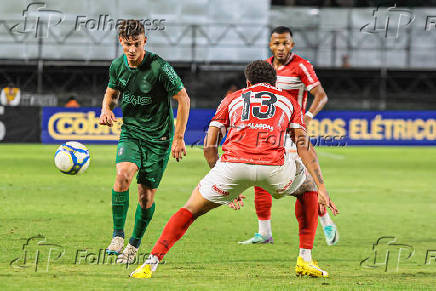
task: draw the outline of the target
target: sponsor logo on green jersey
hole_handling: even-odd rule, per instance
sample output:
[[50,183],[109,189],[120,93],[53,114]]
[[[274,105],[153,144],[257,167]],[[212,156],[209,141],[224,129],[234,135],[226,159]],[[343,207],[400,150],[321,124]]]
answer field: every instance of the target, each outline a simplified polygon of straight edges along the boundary
[[152,98],[148,96],[141,96],[128,93],[124,93],[123,96],[123,103],[130,103],[134,105],[146,105],[151,104],[152,100]]

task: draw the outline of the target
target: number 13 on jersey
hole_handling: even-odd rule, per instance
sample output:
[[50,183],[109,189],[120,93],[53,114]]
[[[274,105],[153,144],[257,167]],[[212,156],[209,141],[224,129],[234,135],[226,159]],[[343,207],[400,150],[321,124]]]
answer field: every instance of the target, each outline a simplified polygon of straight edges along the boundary
[[[277,98],[275,94],[266,91],[254,93],[254,92],[249,91],[242,94],[242,97],[244,101],[243,109],[241,117],[242,122],[250,119],[250,113],[254,117],[261,119],[268,119],[273,117],[276,111],[275,103],[277,102]],[[253,103],[253,106],[250,105]]]

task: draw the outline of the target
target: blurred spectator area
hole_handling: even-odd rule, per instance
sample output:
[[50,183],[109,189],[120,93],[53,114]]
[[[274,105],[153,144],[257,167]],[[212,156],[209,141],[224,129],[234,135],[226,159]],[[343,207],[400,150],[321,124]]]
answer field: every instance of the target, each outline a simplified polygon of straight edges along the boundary
[[[418,8],[400,5],[405,1],[397,1],[397,8],[390,9],[395,2],[384,1],[385,5],[380,7],[350,8],[330,8],[291,6],[272,6],[269,0],[244,0],[236,1],[226,0],[144,1],[144,5],[138,6],[136,2],[115,0],[98,0],[92,1],[78,0],[76,1],[47,1],[44,7],[34,5],[29,7],[27,1],[12,1],[5,3],[0,11],[0,59],[25,61],[34,60],[75,61],[82,64],[98,61],[110,61],[122,53],[113,24],[118,19],[133,18],[163,21],[157,26],[149,26],[147,49],[158,52],[163,58],[173,62],[188,62],[194,65],[213,62],[244,63],[254,59],[262,59],[269,56],[268,41],[271,28],[278,25],[291,26],[296,44],[295,51],[307,58],[318,67],[342,67],[344,55],[348,58],[349,66],[357,67],[436,68],[436,8]],[[347,0],[327,0],[323,2],[347,3]],[[309,0],[300,2],[306,5],[320,1]],[[431,3],[431,1],[414,1],[418,3]],[[389,20],[389,27],[385,30],[385,24]],[[49,8],[55,12],[43,12]]]
[[[387,109],[405,109],[436,110],[436,71],[427,69],[416,70],[400,69],[319,67],[315,69],[329,97],[328,109],[382,110]],[[64,105],[72,94],[76,96],[81,106],[100,106],[108,81],[108,70],[109,62],[85,66],[58,66],[51,63],[44,67],[42,78],[38,79],[37,64],[0,66],[0,86],[12,82],[20,86],[21,90],[28,93],[22,96],[22,104],[33,105]],[[229,89],[235,85],[240,88],[245,86],[243,71],[244,65],[206,64],[197,65],[194,71],[191,64],[172,62],[177,72],[181,77],[191,98],[191,106],[196,107],[216,107]],[[38,94],[29,92],[39,92]]]

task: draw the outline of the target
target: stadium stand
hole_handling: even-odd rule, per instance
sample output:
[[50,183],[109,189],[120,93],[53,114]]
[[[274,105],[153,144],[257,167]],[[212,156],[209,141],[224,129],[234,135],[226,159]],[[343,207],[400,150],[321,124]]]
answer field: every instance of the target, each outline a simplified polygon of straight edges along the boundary
[[[107,81],[107,70],[111,60],[121,53],[113,23],[118,19],[127,18],[147,19],[149,25],[147,50],[154,51],[171,62],[181,76],[191,94],[193,107],[214,107],[232,83],[243,85],[243,76],[241,70],[248,61],[255,59],[264,59],[269,56],[268,41],[270,28],[279,25],[287,25],[292,27],[296,44],[295,52],[309,59],[315,66],[330,96],[334,97],[328,105],[328,109],[339,109],[351,98],[362,102],[349,102],[350,108],[386,109],[409,105],[417,109],[436,108],[436,103],[432,97],[435,85],[435,73],[431,71],[436,65],[434,24],[429,16],[436,15],[436,8],[406,8],[411,1],[399,1],[398,6],[404,3],[401,11],[414,19],[408,24],[400,21],[398,31],[394,26],[384,33],[379,27],[372,29],[374,22],[374,10],[381,24],[389,17],[391,22],[398,19],[399,10],[387,10],[389,6],[357,8],[373,2],[369,1],[304,1],[309,7],[301,7],[302,1],[277,1],[257,0],[254,6],[251,1],[207,0],[172,1],[163,3],[149,0],[140,9],[136,4],[117,1],[81,1],[53,2],[31,5],[24,1],[8,2],[0,12],[0,87],[12,82],[22,88],[23,96],[55,96],[56,102],[49,97],[35,104],[64,104],[69,95],[76,94],[81,98],[80,103],[86,106],[99,106]],[[419,7],[422,1],[413,1]],[[434,1],[426,1],[430,5],[435,5]],[[349,8],[324,8],[337,6]]]

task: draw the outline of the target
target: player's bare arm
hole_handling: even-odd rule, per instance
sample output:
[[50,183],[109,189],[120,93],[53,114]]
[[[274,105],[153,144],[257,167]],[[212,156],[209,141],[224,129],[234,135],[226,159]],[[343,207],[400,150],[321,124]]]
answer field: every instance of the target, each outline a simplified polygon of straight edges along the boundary
[[339,213],[335,205],[331,200],[327,191],[324,183],[324,179],[319,165],[318,158],[314,149],[307,137],[305,130],[299,128],[291,129],[291,135],[297,147],[298,154],[309,172],[313,176],[314,181],[318,188],[318,193],[319,203],[325,207],[329,207],[334,215]]
[[304,121],[306,125],[321,111],[327,102],[328,100],[327,94],[326,94],[324,89],[320,83],[319,85],[311,89],[310,92],[314,97],[312,104],[304,117]]
[[177,119],[173,143],[171,148],[172,156],[178,161],[182,159],[182,155],[186,157],[186,149],[184,139],[184,135],[186,130],[186,126],[189,115],[190,105],[190,99],[187,93],[185,88],[183,88],[175,95],[172,97],[178,102]]
[[110,127],[113,125],[113,122],[117,122],[117,120],[114,115],[113,110],[117,104],[120,93],[118,90],[107,87],[106,90],[102,104],[102,108],[101,113],[99,120],[99,124],[102,125],[106,125]]
[[221,130],[220,128],[212,126],[209,127],[209,128],[205,139],[203,151],[204,151],[204,156],[210,168],[213,168],[219,158],[218,151],[218,147],[220,142]]

